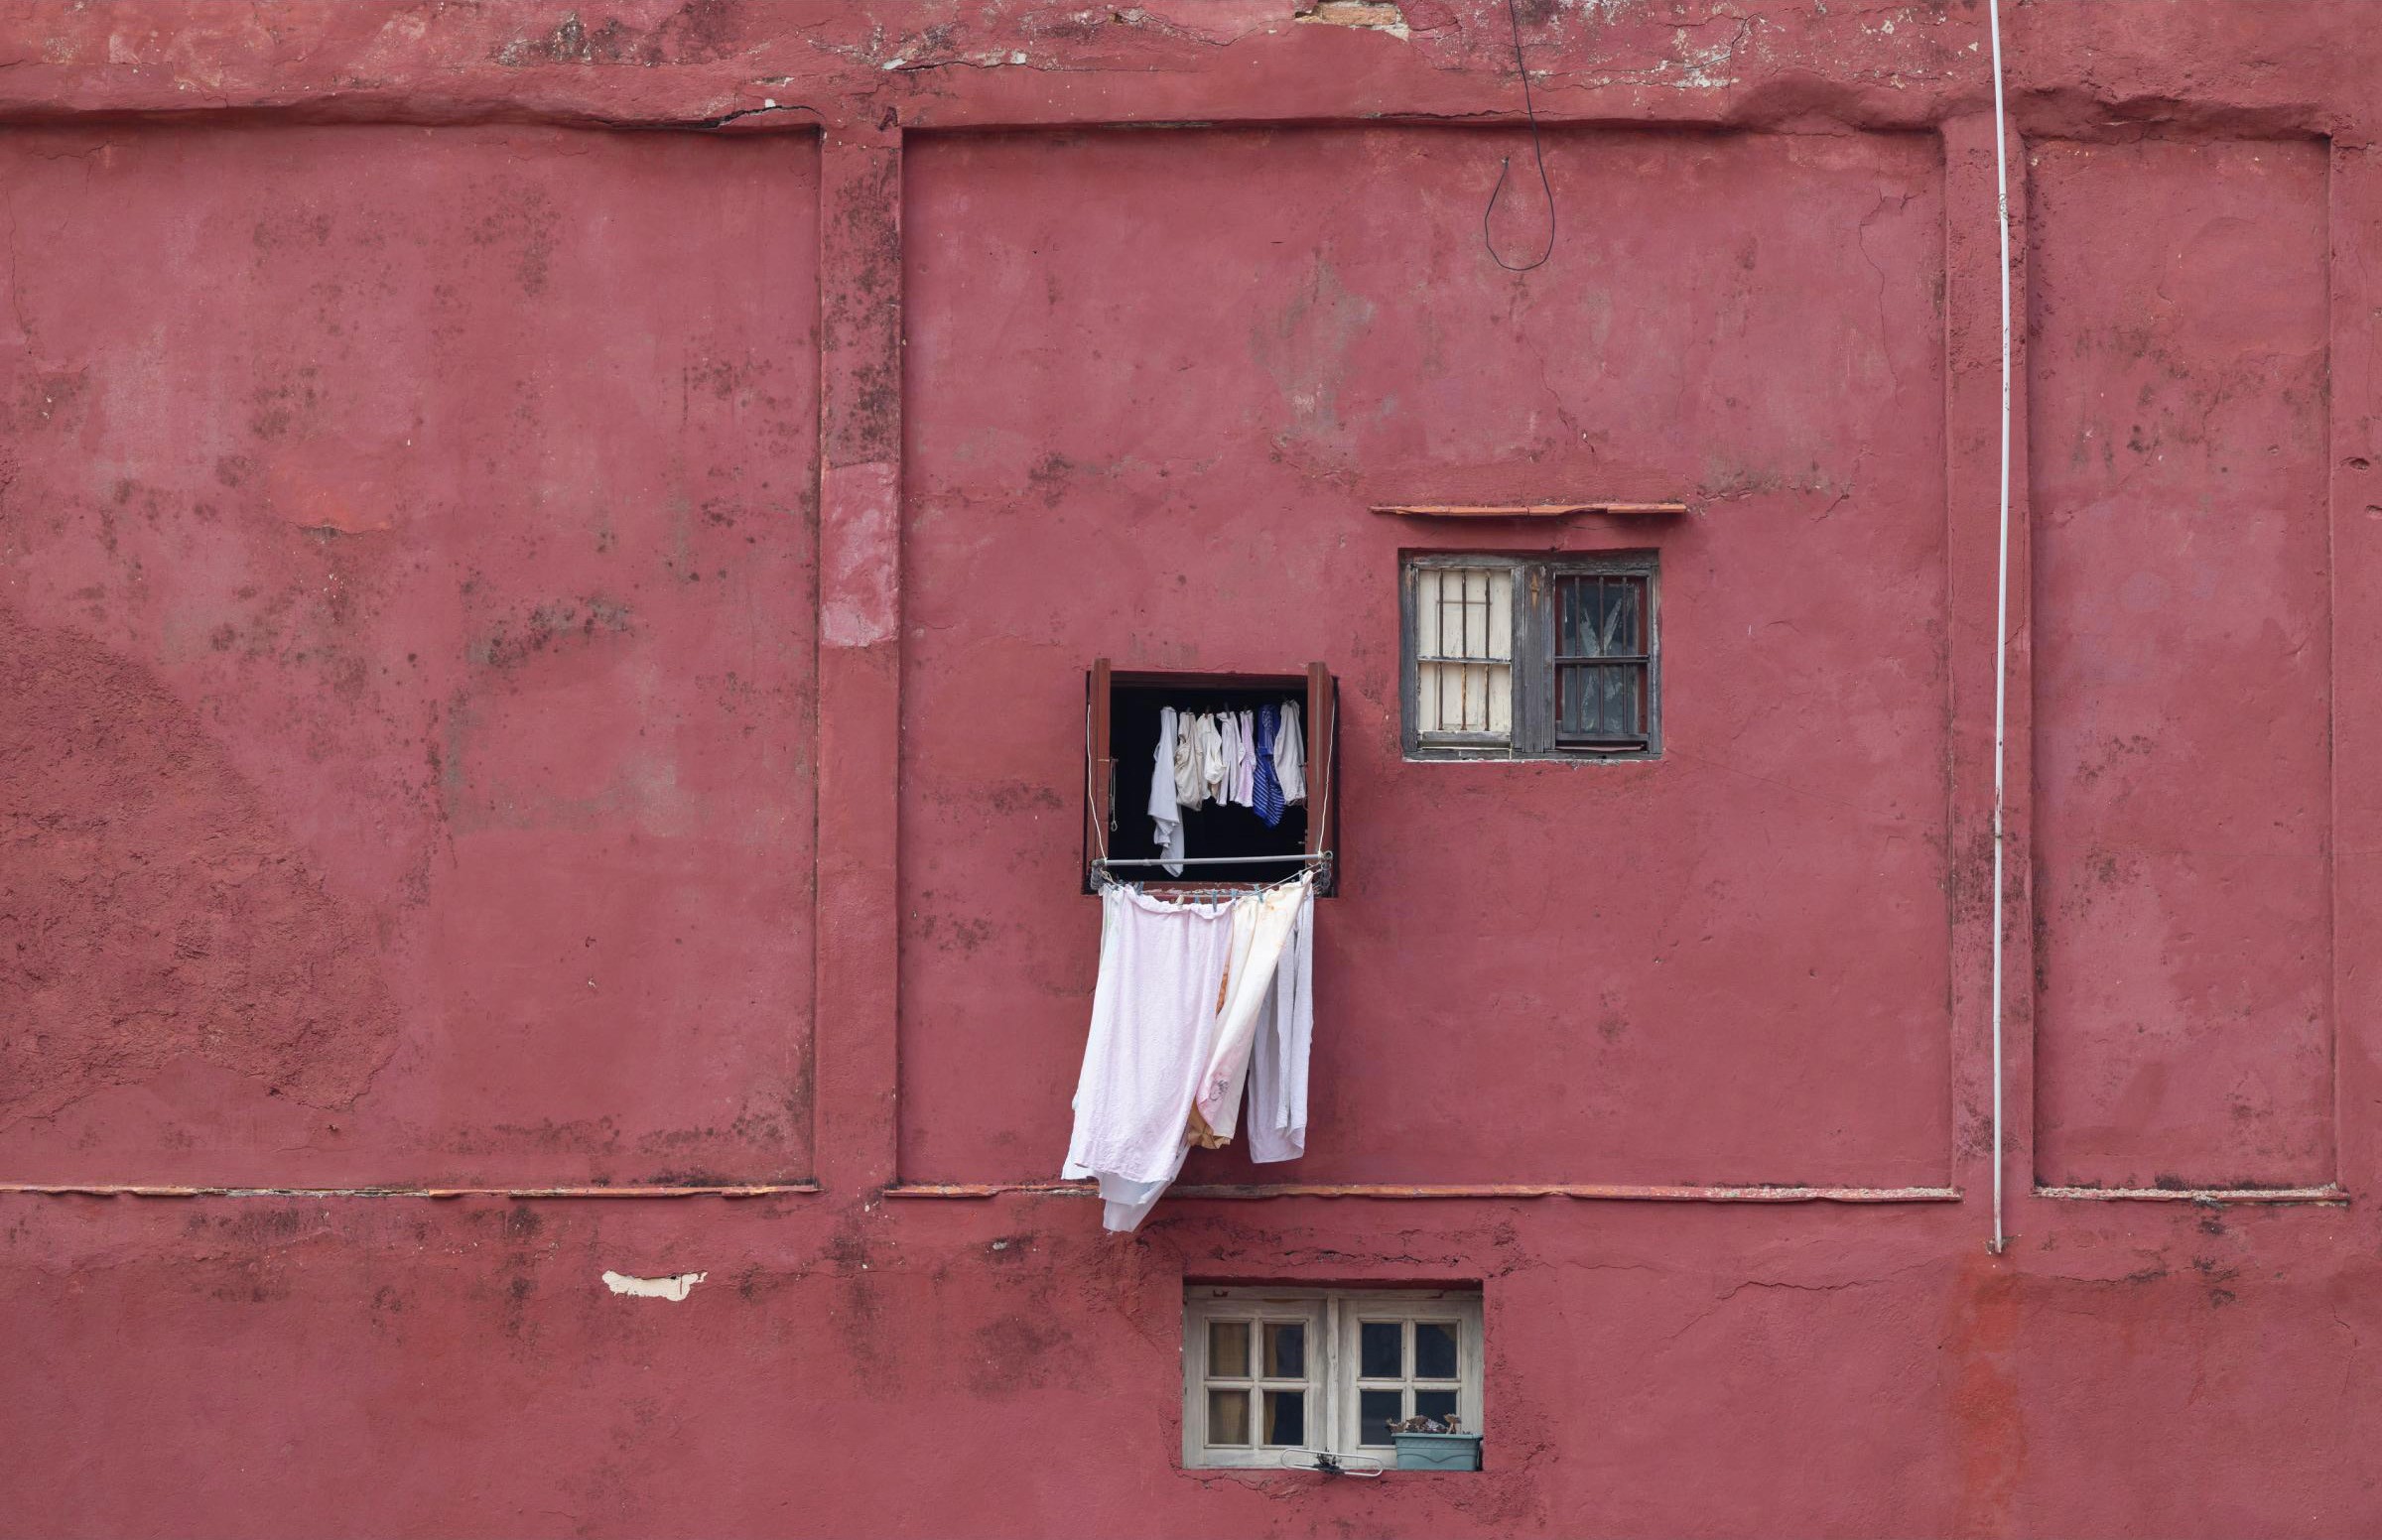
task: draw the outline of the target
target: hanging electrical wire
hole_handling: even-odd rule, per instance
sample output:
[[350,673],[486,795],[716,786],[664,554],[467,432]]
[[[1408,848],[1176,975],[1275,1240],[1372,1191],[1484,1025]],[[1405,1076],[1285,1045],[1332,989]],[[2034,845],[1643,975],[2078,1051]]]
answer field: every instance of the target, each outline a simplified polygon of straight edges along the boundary
[[1492,215],[1510,175],[1511,155],[1501,160],[1501,171],[1483,213],[1483,243],[1497,265],[1511,272],[1528,272],[1544,264],[1551,255],[1556,236],[1555,205],[1546,168],[1519,28],[1516,0],[1506,0],[1517,71],[1520,76],[1533,155],[1547,206],[1547,226],[1545,246],[1536,258],[1525,263],[1509,263],[1498,250],[1490,229]]

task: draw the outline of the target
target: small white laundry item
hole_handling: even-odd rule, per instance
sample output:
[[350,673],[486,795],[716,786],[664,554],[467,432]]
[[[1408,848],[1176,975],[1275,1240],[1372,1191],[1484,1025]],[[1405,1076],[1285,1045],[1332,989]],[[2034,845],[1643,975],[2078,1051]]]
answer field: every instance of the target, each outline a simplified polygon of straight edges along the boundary
[[1074,1126],[1063,1175],[1069,1179],[1096,1178],[1104,1200],[1104,1225],[1111,1230],[1133,1230],[1179,1171],[1188,1148],[1185,1131],[1203,1070],[1212,1058],[1219,998],[1232,946],[1234,905],[1170,904],[1114,886],[1103,893],[1102,957],[1085,1056],[1074,1100]]
[[1177,803],[1176,762],[1176,711],[1170,706],[1161,709],[1147,812],[1153,823],[1153,838],[1168,875],[1180,877],[1184,869],[1181,863],[1186,847],[1181,813]]
[[1197,719],[1197,738],[1199,749],[1199,768],[1203,799],[1207,801],[1222,802],[1227,781],[1228,767],[1222,730],[1218,720],[1214,715],[1202,713]]
[[1205,804],[1205,796],[1196,716],[1188,711],[1175,714],[1175,735],[1172,748],[1177,811],[1195,811]]
[[1253,709],[1236,712],[1236,733],[1237,753],[1235,757],[1232,801],[1242,806],[1254,806],[1256,778],[1256,723]]
[[1237,802],[1241,763],[1246,751],[1239,734],[1237,712],[1225,711],[1217,716],[1223,766],[1222,786],[1217,800],[1227,806]]
[[1282,789],[1285,804],[1304,803],[1307,794],[1304,771],[1304,748],[1299,719],[1299,708],[1295,703],[1284,703],[1273,748],[1276,780]]

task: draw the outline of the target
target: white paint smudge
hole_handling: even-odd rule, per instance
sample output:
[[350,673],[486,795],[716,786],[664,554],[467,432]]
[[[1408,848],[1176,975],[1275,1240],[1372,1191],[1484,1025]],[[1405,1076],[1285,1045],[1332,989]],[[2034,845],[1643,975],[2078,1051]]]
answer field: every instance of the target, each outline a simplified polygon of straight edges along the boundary
[[685,1300],[694,1285],[705,1280],[708,1274],[704,1272],[693,1272],[654,1278],[637,1277],[606,1270],[600,1276],[612,1294],[645,1298],[662,1298],[676,1302]]

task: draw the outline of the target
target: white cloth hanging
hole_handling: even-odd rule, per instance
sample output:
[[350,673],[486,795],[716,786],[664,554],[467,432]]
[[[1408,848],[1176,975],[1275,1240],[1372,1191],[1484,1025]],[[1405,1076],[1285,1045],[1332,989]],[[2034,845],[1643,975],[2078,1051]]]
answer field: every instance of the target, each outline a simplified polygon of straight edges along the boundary
[[1084,1060],[1074,1100],[1074,1125],[1063,1175],[1069,1179],[1097,1178],[1104,1201],[1104,1225],[1112,1231],[1133,1230],[1179,1171],[1189,1145],[1185,1133],[1201,1076],[1212,1058],[1219,998],[1232,949],[1235,905],[1174,904],[1114,885],[1104,891],[1101,962]]
[[1275,739],[1273,751],[1276,780],[1281,787],[1286,805],[1303,803],[1307,796],[1304,769],[1304,748],[1299,719],[1299,706],[1294,703],[1286,703],[1282,706],[1280,726]]
[[1074,1105],[1074,1124],[1063,1176],[1098,1180],[1104,1224],[1112,1232],[1135,1229],[1179,1173],[1190,1146],[1227,1144],[1237,1133],[1246,1089],[1251,1158],[1261,1163],[1295,1159],[1304,1153],[1312,1015],[1313,877],[1216,905],[1163,902],[1120,885],[1104,889],[1101,965]]
[[1296,882],[1239,899],[1234,905],[1230,961],[1211,1048],[1199,1083],[1193,1131],[1198,1143],[1211,1147],[1229,1143],[1236,1133],[1260,1011],[1271,1005],[1277,969],[1296,920],[1313,890],[1312,875],[1302,875]]
[[1258,1016],[1248,1079],[1247,1136],[1250,1158],[1255,1164],[1287,1161],[1303,1157],[1307,1123],[1308,1071],[1313,1033],[1312,973],[1314,891],[1306,885],[1267,999]]
[[1180,877],[1184,869],[1181,860],[1185,853],[1185,834],[1176,793],[1176,711],[1171,707],[1161,708],[1147,812],[1153,823],[1153,840],[1169,875]]

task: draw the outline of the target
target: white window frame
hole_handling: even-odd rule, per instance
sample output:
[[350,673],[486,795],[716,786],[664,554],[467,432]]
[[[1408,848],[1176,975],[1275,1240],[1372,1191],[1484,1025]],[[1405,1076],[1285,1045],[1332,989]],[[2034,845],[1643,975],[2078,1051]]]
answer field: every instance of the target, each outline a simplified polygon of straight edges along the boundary
[[[1185,1469],[1308,1468],[1317,1453],[1368,1457],[1386,1467],[1394,1467],[1394,1447],[1360,1445],[1359,1322],[1392,1320],[1404,1323],[1406,1384],[1411,1385],[1413,1322],[1458,1323],[1458,1411],[1465,1433],[1484,1433],[1484,1301],[1479,1290],[1415,1289],[1326,1289],[1187,1283],[1183,1323],[1182,1458]],[[1210,1322],[1252,1321],[1252,1371],[1262,1371],[1262,1322],[1304,1322],[1306,1353],[1304,1380],[1228,1375],[1221,1384],[1254,1389],[1304,1389],[1306,1442],[1296,1448],[1262,1446],[1262,1396],[1252,1398],[1250,1445],[1214,1445],[1207,1443]],[[1389,1382],[1366,1381],[1363,1388],[1391,1388]]]

